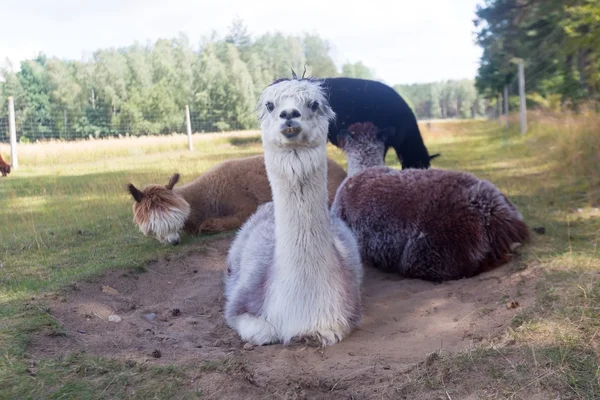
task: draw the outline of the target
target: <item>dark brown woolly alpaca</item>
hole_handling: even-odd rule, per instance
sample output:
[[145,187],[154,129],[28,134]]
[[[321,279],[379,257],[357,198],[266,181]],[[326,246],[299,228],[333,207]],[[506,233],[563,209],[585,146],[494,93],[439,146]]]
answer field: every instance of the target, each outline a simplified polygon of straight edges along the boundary
[[435,169],[422,170],[408,169],[400,171],[383,166],[373,166],[381,163],[382,135],[373,124],[356,124],[340,134],[341,143],[348,157],[360,171],[348,177],[339,189],[331,211],[346,221],[358,239],[364,261],[380,269],[397,272],[406,277],[440,281],[469,277],[507,262],[515,245],[525,243],[530,237],[529,230],[520,213],[507,197],[491,183],[464,172]]
[[[178,244],[180,239],[179,231],[183,230],[189,234],[214,233],[227,231],[239,228],[256,210],[258,206],[272,200],[271,188],[266,173],[263,155],[259,155],[225,161],[216,165],[192,181],[180,187],[174,187],[179,179],[179,174],[173,175],[167,185],[148,185],[142,191],[130,183],[127,188],[135,201],[133,205],[134,220],[143,234],[154,237],[162,243]],[[329,205],[331,205],[337,189],[346,176],[346,172],[339,164],[328,158],[328,181]]]
[[1,155],[0,156],[0,172],[2,175],[3,176],[7,176],[11,171],[11,166],[3,159]]

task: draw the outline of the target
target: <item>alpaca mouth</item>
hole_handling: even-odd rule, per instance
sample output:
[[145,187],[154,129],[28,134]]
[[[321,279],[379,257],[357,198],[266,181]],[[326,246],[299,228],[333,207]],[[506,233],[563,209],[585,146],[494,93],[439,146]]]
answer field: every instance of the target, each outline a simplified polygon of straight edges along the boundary
[[300,127],[289,127],[289,126],[282,129],[281,128],[281,133],[288,138],[291,138],[297,136],[302,130],[302,128]]

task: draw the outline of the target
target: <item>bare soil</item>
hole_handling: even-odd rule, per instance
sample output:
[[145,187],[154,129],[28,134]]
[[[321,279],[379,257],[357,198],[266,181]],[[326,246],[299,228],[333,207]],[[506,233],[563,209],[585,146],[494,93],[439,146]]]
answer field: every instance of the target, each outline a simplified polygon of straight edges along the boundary
[[[50,301],[50,313],[67,329],[67,336],[36,334],[28,352],[34,357],[52,357],[78,352],[151,364],[199,365],[204,362],[215,362],[223,367],[198,376],[194,385],[199,385],[207,398],[404,398],[392,387],[408,372],[432,353],[444,353],[465,350],[502,333],[520,308],[532,305],[535,274],[530,270],[520,270],[514,262],[473,278],[437,284],[418,280],[404,279],[367,267],[364,285],[364,319],[360,329],[335,346],[321,349],[274,345],[248,348],[224,322],[222,275],[231,237],[207,242],[185,253],[151,262],[145,272],[111,271],[92,281],[78,283]],[[120,322],[109,321],[110,315],[119,315]],[[156,315],[155,319],[143,317],[152,313]],[[239,364],[244,368],[227,368]],[[410,396],[407,398],[438,398]]]

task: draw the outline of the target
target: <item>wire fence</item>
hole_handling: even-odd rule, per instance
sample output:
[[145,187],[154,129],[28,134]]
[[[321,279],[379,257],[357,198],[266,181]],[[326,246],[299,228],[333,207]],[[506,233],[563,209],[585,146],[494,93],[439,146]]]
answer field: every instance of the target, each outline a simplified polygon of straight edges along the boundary
[[[134,118],[117,114],[98,114],[91,112],[75,112],[66,110],[45,114],[27,115],[24,111],[19,109],[15,110],[15,125],[17,136],[17,141],[23,143],[50,140],[62,140],[67,141],[87,139],[98,139],[112,137],[151,136],[179,134],[187,134],[186,110],[184,108],[167,115],[145,115],[141,118]],[[253,114],[254,110],[246,111],[245,122],[240,122],[238,118],[228,117],[205,111],[201,116],[195,111],[190,109],[190,117],[191,133],[195,134],[204,133],[229,132],[252,129],[258,129],[258,123]],[[8,112],[0,113],[0,142],[8,143],[10,139]],[[483,108],[483,113],[478,115],[493,119],[503,115],[494,102],[486,98]]]
[[[65,111],[31,118],[20,110],[15,111],[15,116],[17,137],[19,142],[28,142],[50,140],[63,140],[94,139],[110,137],[167,135],[175,133],[187,133],[186,108],[174,113],[166,118],[156,115],[147,115],[142,119],[129,118],[118,115],[95,115],[88,113]],[[190,117],[191,133],[206,133],[236,131],[254,128],[253,124],[241,123],[234,118],[228,119],[208,113],[201,117],[192,113]],[[4,117],[0,116],[0,142],[8,142],[10,138],[9,125],[9,119],[8,115]]]
[[[178,134],[195,134],[238,131],[258,128],[258,122],[254,115],[254,110],[248,110],[238,113],[242,118],[224,115],[222,111],[198,110],[191,109],[186,114],[186,108],[165,110],[160,113],[129,113],[103,108],[90,108],[80,111],[52,108],[52,112],[31,111],[31,108],[17,107],[18,98],[15,102],[15,111],[14,115],[16,136],[16,143],[22,143],[53,140],[67,141],[137,136],[154,136]],[[519,112],[521,102],[526,100],[520,96],[518,76],[517,73],[507,85],[504,93],[499,93],[497,99],[485,99],[479,114],[489,119],[497,119],[508,122],[507,114]],[[10,119],[7,104],[2,104],[0,111],[0,143],[5,143],[4,153],[10,142]],[[525,76],[534,79],[544,71],[526,71]]]

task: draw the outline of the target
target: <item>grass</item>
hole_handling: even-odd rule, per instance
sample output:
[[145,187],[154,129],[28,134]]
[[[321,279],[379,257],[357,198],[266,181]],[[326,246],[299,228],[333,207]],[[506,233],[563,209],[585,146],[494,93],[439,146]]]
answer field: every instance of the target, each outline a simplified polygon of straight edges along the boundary
[[[167,254],[184,252],[208,239],[184,237],[180,248],[164,247],[141,235],[131,220],[131,200],[123,186],[130,181],[138,185],[165,181],[174,171],[180,171],[184,183],[223,159],[262,153],[258,132],[241,132],[224,135],[194,135],[194,152],[188,152],[186,136],[129,138],[68,143],[59,142],[22,144],[19,148],[21,168],[0,182],[0,398],[197,398],[202,391],[193,378],[209,373],[244,373],[244,367],[231,360],[210,360],[190,368],[131,365],[124,361],[96,358],[82,354],[31,361],[26,347],[33,331],[62,336],[61,326],[43,307],[43,295],[110,269],[142,269],[149,260]],[[430,131],[423,123],[422,132],[431,153],[443,153],[434,162],[436,167],[466,170],[495,183],[517,204],[531,227],[545,227],[546,235],[536,235],[534,242],[523,251],[521,266],[541,271],[535,307],[520,311],[509,329],[493,341],[465,354],[437,355],[413,369],[395,389],[398,396],[460,398],[476,392],[478,398],[535,398],[536,393],[572,398],[592,399],[600,396],[598,365],[600,338],[600,255],[597,247],[600,236],[600,118],[593,116],[556,116],[531,113],[528,134],[521,136],[516,119],[508,131],[495,121],[433,123]],[[346,166],[342,152],[330,146],[329,155]],[[394,151],[388,152],[387,165],[399,168]]]

